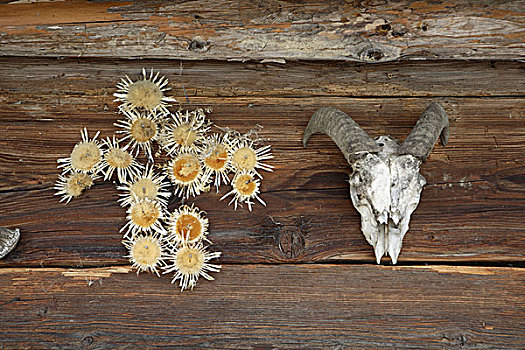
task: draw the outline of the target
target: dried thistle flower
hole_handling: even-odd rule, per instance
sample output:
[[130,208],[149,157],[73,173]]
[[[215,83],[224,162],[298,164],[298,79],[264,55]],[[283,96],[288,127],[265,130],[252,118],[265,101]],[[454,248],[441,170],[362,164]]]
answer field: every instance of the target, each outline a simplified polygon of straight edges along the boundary
[[162,234],[167,234],[161,222],[165,216],[164,211],[159,203],[145,198],[145,199],[132,203],[127,212],[127,216],[128,222],[121,228],[120,232],[126,231],[124,237],[130,237],[142,232],[148,233],[155,232]]
[[194,111],[177,112],[174,114],[170,114],[171,120],[166,126],[165,137],[166,139],[161,142],[166,150],[168,155],[175,154],[180,149],[188,149],[198,151],[200,150],[203,142],[205,133],[211,128],[203,109],[198,109]]
[[255,176],[255,172],[250,172],[243,170],[235,175],[231,182],[232,190],[223,196],[220,200],[222,200],[231,195],[234,196],[228,204],[234,203],[234,209],[236,210],[239,203],[246,203],[250,211],[252,211],[252,207],[253,202],[251,200],[255,197],[262,205],[266,206],[266,203],[258,196],[260,192],[259,188],[260,184],[259,180]]
[[114,135],[112,139],[108,138],[103,141],[104,150],[101,168],[104,175],[104,180],[110,179],[114,172],[117,172],[118,181],[121,183],[138,175],[142,167],[133,156],[127,151],[129,144],[123,147],[120,147],[119,142]]
[[128,144],[130,145],[132,151],[136,151],[135,155],[142,149],[150,161],[153,161],[152,150],[152,145],[153,141],[157,141],[159,139],[160,131],[159,124],[160,116],[155,112],[146,112],[130,111],[125,113],[126,119],[124,120],[120,120],[114,125],[124,130],[118,130],[117,133],[122,133],[125,135],[120,141],[124,141],[128,140]]
[[[80,196],[82,191],[90,187],[101,170],[106,181],[115,171],[121,185],[116,188],[125,192],[119,200],[123,207],[128,206],[126,217],[128,221],[120,230],[124,235],[122,243],[128,250],[127,257],[138,272],[152,272],[158,275],[161,268],[167,273],[175,272],[172,283],[178,280],[181,290],[194,288],[200,276],[213,281],[209,272],[220,272],[221,266],[208,263],[212,259],[220,257],[221,252],[208,252],[202,241],[210,242],[207,238],[209,222],[204,212],[193,206],[183,205],[168,216],[166,210],[170,193],[165,179],[169,177],[175,188],[174,193],[185,199],[209,191],[211,180],[218,190],[220,185],[228,182],[228,174],[232,171],[237,172],[231,181],[232,190],[220,199],[233,195],[229,204],[235,202],[235,208],[245,202],[251,212],[254,197],[262,204],[267,205],[260,197],[260,170],[273,171],[273,166],[264,163],[265,160],[272,159],[271,146],[258,147],[260,139],[256,134],[262,127],[258,126],[244,135],[228,128],[226,133],[206,136],[211,127],[204,110],[187,111],[170,114],[168,110],[169,102],[177,102],[174,98],[164,96],[169,89],[168,80],[152,70],[148,74],[144,68],[138,81],[133,81],[127,76],[120,81],[114,94],[116,101],[121,102],[118,109],[126,116],[114,124],[124,136],[120,141],[115,136],[102,141],[102,147],[96,140],[98,133],[90,141],[86,128],[81,131],[82,141],[75,146],[69,158],[58,159],[59,167],[64,169],[55,186],[62,201]],[[135,158],[142,150],[150,162],[154,163],[153,142],[158,143],[156,156],[165,150],[173,158],[164,166],[165,174],[154,174],[152,163],[143,168]],[[119,146],[122,141],[128,141],[124,147]],[[163,118],[169,114],[170,118]]]
[[137,269],[137,275],[141,272],[152,272],[159,276],[158,268],[165,265],[164,260],[166,253],[165,241],[156,234],[138,234],[122,241],[123,245],[128,249],[129,254],[125,256],[132,264],[132,268]]
[[62,164],[57,167],[60,168],[64,168],[62,174],[72,171],[74,172],[93,173],[98,173],[102,155],[102,151],[98,142],[96,139],[100,132],[97,132],[91,141],[88,135],[87,127],[81,130],[82,141],[76,144],[71,152],[70,157],[58,159],[57,162]]
[[120,195],[124,198],[119,199],[119,201],[123,207],[128,206],[137,201],[144,199],[148,199],[151,201],[157,201],[163,208],[167,207],[169,197],[171,196],[171,192],[167,191],[169,184],[165,181],[166,175],[154,174],[154,168],[148,164],[141,175],[136,177],[130,182],[126,182],[122,185],[117,187],[118,190],[126,191],[125,193]]
[[155,76],[152,68],[148,76],[145,69],[143,67],[142,75],[138,80],[134,82],[126,75],[117,85],[117,92],[114,93],[115,101],[123,103],[119,107],[120,112],[128,112],[134,109],[142,111],[160,111],[164,114],[168,113],[169,102],[177,102],[174,98],[165,96],[164,93],[172,88],[167,87],[168,79],[162,76],[159,77],[159,71]]
[[204,167],[204,174],[205,182],[208,182],[211,177],[214,176],[214,185],[218,191],[221,183],[227,184],[228,180],[228,174],[232,168],[229,153],[230,148],[228,141],[228,134],[221,135],[216,133],[210,136],[206,137],[203,149],[200,155],[201,160]]
[[271,146],[269,145],[256,149],[253,141],[246,138],[236,138],[231,141],[230,159],[231,157],[232,166],[238,171],[252,171],[256,173],[258,177],[263,178],[256,169],[261,169],[267,171],[273,171],[273,166],[263,163],[262,161],[274,158],[271,152]]
[[209,242],[206,237],[208,226],[208,219],[204,216],[204,212],[193,206],[183,205],[172,213],[168,221],[169,226],[168,231],[169,235],[168,240],[177,243],[181,243],[185,241],[189,243],[194,243],[201,240],[205,240]]
[[221,253],[219,252],[208,252],[201,242],[194,244],[183,243],[183,245],[175,251],[166,256],[166,260],[167,262],[164,273],[176,272],[171,283],[173,283],[178,279],[180,280],[179,285],[181,287],[181,291],[188,288],[193,289],[199,277],[202,276],[208,280],[214,280],[214,278],[207,273],[210,272],[219,272],[222,266],[208,263],[212,259],[220,257]]
[[98,176],[80,172],[71,172],[66,175],[59,175],[59,179],[53,188],[59,191],[54,195],[62,195],[60,202],[65,200],[68,204],[72,198],[77,198],[82,194],[84,190],[89,189],[93,184],[96,177]]
[[174,185],[175,187],[175,195],[185,198],[192,196],[200,195],[200,193],[206,191],[206,185],[203,181],[203,169],[198,157],[194,152],[188,151],[184,151],[169,162],[165,170],[167,175]]

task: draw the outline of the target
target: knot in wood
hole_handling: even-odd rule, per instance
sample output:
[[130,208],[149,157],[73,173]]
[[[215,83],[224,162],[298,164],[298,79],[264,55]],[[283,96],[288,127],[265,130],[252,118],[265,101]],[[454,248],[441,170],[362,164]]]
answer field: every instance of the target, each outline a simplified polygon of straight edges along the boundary
[[378,61],[382,60],[385,56],[383,52],[381,50],[377,49],[369,49],[362,53],[361,58],[366,61]]
[[278,235],[278,245],[281,255],[289,259],[293,259],[300,255],[304,252],[305,244],[305,240],[299,228],[292,226],[286,226],[282,227]]
[[356,49],[357,55],[360,60],[364,62],[385,62],[395,60],[400,57],[400,49],[394,46],[370,41],[366,41],[357,45]]
[[83,348],[87,348],[91,346],[94,342],[94,340],[92,336],[88,336],[83,338],[81,343],[82,347]]
[[455,346],[459,346],[462,347],[466,345],[468,341],[468,340],[467,336],[461,333],[457,334],[454,334],[450,335],[444,334],[443,333],[442,338],[450,344]]
[[375,28],[375,32],[379,35],[386,36],[392,28],[390,24],[388,22],[386,23],[379,25]]
[[201,40],[195,39],[189,43],[188,48],[190,51],[199,52],[204,52],[208,51],[210,47],[210,42]]

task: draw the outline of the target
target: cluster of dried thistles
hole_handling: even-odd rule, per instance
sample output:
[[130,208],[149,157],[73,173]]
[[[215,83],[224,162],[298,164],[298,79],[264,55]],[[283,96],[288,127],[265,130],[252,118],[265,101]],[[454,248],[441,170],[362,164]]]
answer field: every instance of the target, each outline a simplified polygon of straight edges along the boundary
[[[203,242],[211,243],[208,238],[208,221],[204,212],[193,206],[183,205],[170,213],[167,208],[170,197],[174,194],[184,200],[208,191],[214,185],[218,193],[220,185],[230,183],[233,188],[220,199],[231,196],[235,209],[242,203],[246,204],[251,212],[254,199],[265,205],[260,196],[260,170],[272,171],[273,167],[263,162],[272,158],[270,145],[259,147],[260,139],[250,132],[244,135],[232,130],[210,134],[212,124],[207,118],[204,110],[169,112],[170,102],[176,102],[175,98],[164,96],[169,89],[167,79],[152,72],[148,75],[143,68],[141,79],[133,81],[127,76],[117,84],[116,101],[120,101],[119,110],[126,118],[115,123],[123,137],[119,139],[114,135],[110,138],[98,141],[99,131],[91,139],[86,128],[81,131],[82,140],[75,145],[69,157],[58,160],[59,168],[64,168],[55,187],[66,203],[79,196],[98,179],[109,180],[116,177],[118,190],[122,191],[120,202],[123,207],[127,207],[127,222],[121,230],[124,234],[123,244],[130,251],[127,256],[138,273],[142,271],[153,272],[159,276],[159,268],[165,273],[174,273],[173,284],[177,279],[182,290],[194,287],[200,275],[211,281],[210,272],[218,272],[222,267],[208,262],[220,256],[221,252],[209,252]],[[163,150],[170,159],[161,167],[154,167],[154,156],[159,156]],[[137,159],[140,153],[144,154],[148,164],[142,165]],[[159,150],[154,154],[152,149],[155,142]],[[160,168],[163,173],[156,173],[154,168]]]

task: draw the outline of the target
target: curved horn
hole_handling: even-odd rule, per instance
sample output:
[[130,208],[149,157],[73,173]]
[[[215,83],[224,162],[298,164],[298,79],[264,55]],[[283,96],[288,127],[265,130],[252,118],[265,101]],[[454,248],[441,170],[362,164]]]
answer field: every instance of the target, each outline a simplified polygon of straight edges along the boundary
[[399,148],[399,154],[409,154],[418,158],[424,162],[427,158],[432,150],[439,136],[441,136],[441,144],[445,146],[448,142],[449,134],[449,121],[446,113],[442,106],[437,102],[433,102],[425,110],[411,132]]
[[372,138],[350,117],[345,113],[335,108],[329,107],[324,107],[317,110],[312,116],[303,134],[303,146],[306,147],[307,141],[313,133],[321,132],[327,134],[335,142],[349,162],[357,158],[360,153],[367,152],[378,152],[379,148]]

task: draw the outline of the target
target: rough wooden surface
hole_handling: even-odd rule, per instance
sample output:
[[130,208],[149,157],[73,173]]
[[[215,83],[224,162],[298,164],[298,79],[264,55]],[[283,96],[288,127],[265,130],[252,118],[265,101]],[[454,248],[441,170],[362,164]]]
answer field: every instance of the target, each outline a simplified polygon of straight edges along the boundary
[[69,348],[88,349],[169,348],[173,347],[251,349],[296,348],[350,348],[499,349],[522,348],[525,311],[524,292],[525,274],[523,269],[505,268],[429,266],[397,267],[322,265],[287,265],[277,266],[247,265],[243,266],[226,266],[217,281],[203,283],[191,293],[179,293],[166,276],[159,279],[151,275],[137,276],[126,267],[116,267],[80,270],[56,269],[0,269],[0,325],[0,345],[5,349],[36,348],[56,349]]
[[204,0],[172,3],[171,1],[139,2],[83,2],[21,3],[17,1],[0,5],[0,55],[25,56],[95,56],[140,58],[144,57],[237,60],[276,60],[303,59],[348,60],[372,62],[408,59],[523,59],[525,38],[524,15],[525,1],[467,1],[457,0],[445,2],[403,0],[396,2],[358,1],[319,1],[304,3],[272,0],[267,2],[218,0],[212,3]]
[[[372,135],[389,134],[402,139],[407,135],[422,111],[431,100],[406,98],[298,98],[256,97],[208,98],[192,97],[185,107],[210,106],[215,110],[209,117],[219,125],[246,131],[258,122],[264,127],[260,135],[269,139],[274,149],[276,172],[263,174],[262,197],[268,204],[267,208],[258,205],[251,214],[246,209],[235,211],[213,193],[195,199],[195,203],[208,212],[211,223],[211,238],[228,262],[281,262],[335,259],[374,261],[372,251],[360,232],[358,215],[351,205],[346,181],[349,168],[336,146],[325,136],[315,136],[307,149],[301,147],[301,134],[311,114],[319,105],[332,105],[347,111]],[[39,94],[38,85],[21,83],[17,91],[9,94],[2,106],[0,163],[5,170],[0,176],[3,192],[0,196],[1,225],[21,227],[23,233],[19,249],[0,263],[23,265],[89,265],[123,263],[118,229],[125,223],[124,210],[115,202],[119,195],[111,183],[97,185],[83,197],[66,205],[59,203],[51,188],[57,176],[56,159],[67,155],[79,138],[79,131],[83,126],[102,131],[102,136],[110,136],[115,129],[113,123],[117,117],[110,93],[86,96],[79,90],[60,94],[67,86],[54,85],[61,101],[49,93]],[[525,211],[523,171],[524,167],[525,125],[523,121],[524,100],[519,98],[446,98],[442,101],[452,120],[453,132],[448,147],[436,146],[422,172],[428,182],[413,218],[400,261],[524,261],[525,236],[522,221]],[[34,98],[29,101],[27,88]],[[179,203],[174,198],[171,209]]]
[[433,61],[373,64],[356,64],[347,62],[313,61],[290,62],[285,64],[269,63],[205,61],[155,60],[90,59],[10,58],[0,57],[0,73],[2,77],[0,96],[5,102],[59,98],[62,103],[69,102],[70,97],[98,97],[111,95],[118,80],[126,74],[135,79],[143,67],[154,68],[169,77],[172,93],[183,102],[185,94],[191,99],[195,97],[303,97],[307,98],[320,96],[375,97],[389,98],[396,97],[523,97],[525,93],[525,62],[503,61],[474,62],[470,61]]
[[[0,2],[0,226],[19,227],[23,233],[18,247],[0,262],[0,349],[45,349],[212,348],[252,349],[305,348],[519,349],[525,347],[525,225],[525,63],[525,1],[419,1],[285,2],[193,1],[165,2]],[[118,195],[113,183],[100,183],[69,205],[60,204],[52,189],[57,177],[56,158],[67,156],[85,126],[108,137],[115,131],[116,107],[112,95],[117,80],[125,74],[136,76],[142,67],[159,69],[170,78],[173,93],[183,108],[212,107],[211,121],[246,132],[257,123],[265,127],[258,133],[273,145],[275,173],[265,173],[261,196],[269,205],[235,211],[212,192],[191,201],[208,212],[213,250],[222,251],[223,270],[214,282],[200,281],[195,291],[180,293],[167,276],[134,275],[125,259],[118,231],[125,221],[124,211],[116,202]],[[300,138],[311,114],[320,106],[334,106],[350,114],[372,137],[386,133],[403,140],[429,102],[441,101],[451,119],[451,140],[446,147],[437,145],[421,171],[428,181],[412,220],[397,267],[375,265],[372,249],[361,234],[358,214],[350,203],[347,179],[350,168],[335,145],[325,136],[315,135],[305,150]],[[170,210],[180,204],[174,197]],[[382,62],[372,64],[347,61]]]

